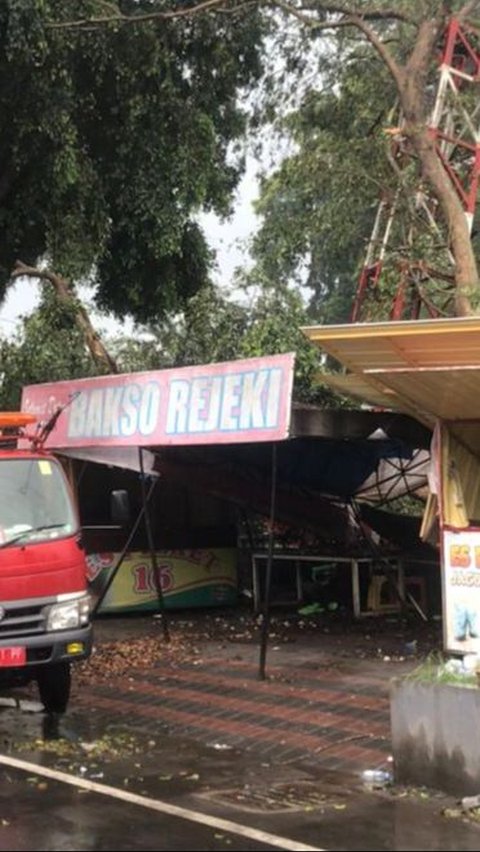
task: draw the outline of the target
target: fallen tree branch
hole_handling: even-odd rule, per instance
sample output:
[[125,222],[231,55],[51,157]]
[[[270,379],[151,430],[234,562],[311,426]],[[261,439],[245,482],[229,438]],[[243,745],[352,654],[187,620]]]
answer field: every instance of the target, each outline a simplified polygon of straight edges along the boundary
[[73,308],[75,321],[83,337],[94,362],[103,369],[110,373],[118,373],[118,366],[103,344],[98,334],[94,329],[87,312],[74,293],[68,281],[59,275],[48,269],[41,269],[27,265],[18,259],[10,276],[12,280],[22,277],[35,278],[48,281],[53,287],[59,300]]

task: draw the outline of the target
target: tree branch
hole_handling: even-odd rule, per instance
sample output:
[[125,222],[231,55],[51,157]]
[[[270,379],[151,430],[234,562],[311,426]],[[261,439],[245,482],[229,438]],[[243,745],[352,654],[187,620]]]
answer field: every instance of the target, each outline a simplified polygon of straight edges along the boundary
[[319,21],[315,18],[305,14],[303,10],[292,5],[284,0],[270,0],[272,1],[264,5],[270,5],[277,8],[294,17],[302,23],[317,30],[337,28],[351,25],[348,19],[342,19],[335,21],[328,22],[326,21]]
[[459,11],[456,15],[457,19],[463,22],[475,9],[476,7],[480,7],[479,0],[469,0],[469,2],[465,3],[463,7]]
[[[311,28],[316,30],[323,29],[337,29],[341,27],[354,27],[362,31],[367,39],[376,50],[392,75],[398,87],[402,86],[403,80],[402,70],[385,44],[375,30],[366,23],[364,14],[352,14],[334,21],[318,21],[308,16],[285,0],[271,0],[273,5],[292,15]],[[327,12],[327,5],[332,12],[334,7],[329,4],[318,7]],[[340,12],[340,7],[335,6],[336,10]]]
[[155,20],[169,20],[180,18],[191,17],[209,11],[214,11],[225,4],[225,0],[205,0],[192,7],[135,15],[125,15],[119,11],[115,14],[103,16],[80,19],[75,21],[67,21],[46,23],[46,27],[50,29],[79,29],[93,25],[116,24],[132,24],[143,23]]
[[19,260],[17,260],[14,268],[10,276],[12,280],[23,276],[30,277],[35,277],[44,280],[48,280],[55,288],[58,293],[59,288],[59,283],[61,280],[64,288],[69,289],[66,281],[47,269],[42,270],[28,265]]
[[118,367],[104,346],[98,334],[94,329],[87,312],[77,298],[66,280],[59,275],[47,269],[40,269],[25,264],[18,259],[10,276],[12,280],[25,276],[49,281],[53,287],[59,300],[73,308],[75,321],[84,338],[85,343],[95,363],[110,373],[118,373]]
[[[385,44],[378,35],[365,21],[365,14],[358,15],[353,13],[333,21],[317,21],[313,18],[305,15],[302,11],[284,0],[271,0],[271,4],[291,15],[312,29],[318,30],[337,29],[343,27],[354,27],[362,31],[368,40],[376,50],[392,75],[397,86],[402,85],[402,71]],[[341,11],[341,7],[326,4],[316,7],[324,11]],[[382,15],[382,19],[386,16]]]
[[382,9],[371,7],[360,11],[358,8],[352,8],[347,5],[343,4],[325,2],[320,1],[302,5],[301,9],[307,9],[325,12],[335,14],[343,14],[349,17],[360,17],[365,20],[397,20],[406,23],[416,23],[414,18],[396,9]]
[[[401,85],[401,71],[387,47],[377,34],[366,22],[375,21],[397,20],[413,24],[413,19],[403,13],[393,9],[378,9],[371,6],[360,13],[356,10],[352,10],[343,4],[323,2],[301,7],[296,6],[286,0],[257,0],[259,6],[275,7],[294,17],[309,28],[317,30],[337,29],[351,26],[361,30],[368,40],[377,51],[392,75],[397,85]],[[228,0],[202,0],[204,1],[188,8],[176,9],[139,15],[126,16],[120,12],[108,16],[47,24],[48,28],[90,28],[94,25],[115,23],[122,24],[130,23],[134,24],[156,20],[170,20],[195,16],[205,12],[233,13],[250,4],[242,2],[228,5]],[[304,13],[306,8],[317,12],[322,11],[328,14],[342,15],[340,19],[329,21],[319,21],[314,17]],[[106,4],[114,12],[116,7]]]
[[[207,12],[225,13],[232,14],[250,5],[255,5],[255,2],[248,3],[225,0],[206,0],[190,7],[166,10],[141,14],[124,15],[113,3],[102,0],[102,5],[111,10],[110,14],[76,20],[46,23],[49,29],[81,29],[94,26],[113,24],[138,24],[152,21],[173,20],[179,18],[189,18]],[[256,0],[256,6],[277,6],[312,27],[315,19],[304,15],[305,10],[344,15],[347,19],[360,18],[364,20],[376,21],[396,20],[411,24],[416,23],[412,17],[395,9],[379,9],[372,6],[361,11],[350,8],[343,4],[325,2],[313,3],[298,7],[281,0]],[[324,29],[348,25],[343,21],[327,23],[318,21],[315,28]]]
[[403,69],[398,65],[393,56],[379,36],[363,19],[363,17],[351,17],[351,24],[361,30],[367,39],[375,49],[389,70],[399,90],[403,83]]

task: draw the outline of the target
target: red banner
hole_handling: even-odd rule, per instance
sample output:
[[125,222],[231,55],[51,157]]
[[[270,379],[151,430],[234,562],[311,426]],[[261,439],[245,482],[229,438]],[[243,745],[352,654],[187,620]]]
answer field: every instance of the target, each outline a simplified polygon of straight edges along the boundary
[[22,410],[34,414],[41,420],[47,419],[57,408],[68,402],[45,446],[51,449],[99,446],[153,446],[274,441],[288,438],[293,377],[294,353],[185,368],[105,376],[24,387],[22,397]]

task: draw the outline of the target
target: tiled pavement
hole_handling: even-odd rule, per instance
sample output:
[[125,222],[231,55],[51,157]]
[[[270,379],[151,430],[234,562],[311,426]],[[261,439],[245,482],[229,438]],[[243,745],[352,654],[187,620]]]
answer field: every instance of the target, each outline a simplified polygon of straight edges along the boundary
[[170,661],[151,668],[133,671],[129,677],[90,687],[76,697],[76,704],[93,707],[120,720],[127,720],[155,735],[162,729],[187,736],[205,744],[234,747],[254,752],[257,758],[273,761],[279,765],[311,760],[326,769],[357,773],[366,768],[387,767],[390,749],[388,686],[391,676],[405,671],[405,663],[394,667],[381,660],[343,660],[338,664],[321,654],[316,656],[312,649],[295,648],[294,654],[270,654],[266,681],[259,680],[256,650],[239,646],[217,656],[211,647],[200,659],[173,665]]

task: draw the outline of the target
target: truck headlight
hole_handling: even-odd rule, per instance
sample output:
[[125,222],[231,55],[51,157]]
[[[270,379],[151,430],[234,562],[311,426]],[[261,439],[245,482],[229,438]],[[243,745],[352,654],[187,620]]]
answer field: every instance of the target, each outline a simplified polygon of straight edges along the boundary
[[74,629],[79,627],[88,623],[90,610],[90,599],[88,594],[79,598],[55,604],[51,606],[47,619],[47,631]]

